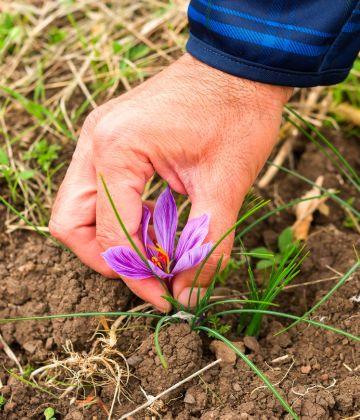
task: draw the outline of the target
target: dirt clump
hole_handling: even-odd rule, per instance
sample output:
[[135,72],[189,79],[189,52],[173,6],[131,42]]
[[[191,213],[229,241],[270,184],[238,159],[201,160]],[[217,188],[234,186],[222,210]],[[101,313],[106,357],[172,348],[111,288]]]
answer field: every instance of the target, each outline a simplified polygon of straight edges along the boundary
[[[198,334],[192,331],[187,323],[170,325],[168,328],[162,330],[159,335],[159,343],[168,367],[165,371],[156,352],[154,344],[154,338],[152,334],[145,340],[139,349],[138,353],[143,359],[136,368],[135,374],[140,378],[142,387],[151,395],[156,395],[198,370],[202,368],[202,343]],[[179,391],[184,388],[178,388]],[[151,371],[151,375],[147,374]]]

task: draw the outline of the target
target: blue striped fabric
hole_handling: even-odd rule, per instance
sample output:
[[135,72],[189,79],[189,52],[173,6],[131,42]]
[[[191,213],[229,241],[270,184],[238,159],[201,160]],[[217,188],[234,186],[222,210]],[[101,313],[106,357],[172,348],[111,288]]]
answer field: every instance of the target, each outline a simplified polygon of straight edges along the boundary
[[187,47],[188,51],[200,60],[223,71],[242,77],[267,83],[296,86],[311,86],[337,83],[346,77],[360,49],[360,0],[192,0],[188,10],[191,34]]
[[202,24],[211,31],[223,36],[250,43],[280,50],[304,56],[318,56],[322,54],[327,50],[328,46],[318,46],[299,42],[265,33],[249,30],[242,27],[226,24],[210,18],[200,13],[190,5],[188,10],[189,18]]

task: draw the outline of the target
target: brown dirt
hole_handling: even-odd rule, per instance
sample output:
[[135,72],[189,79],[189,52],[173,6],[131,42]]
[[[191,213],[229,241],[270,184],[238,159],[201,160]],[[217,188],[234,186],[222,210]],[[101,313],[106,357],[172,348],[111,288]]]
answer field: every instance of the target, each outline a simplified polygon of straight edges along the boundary
[[[259,339],[260,351],[256,353],[247,348],[247,354],[277,386],[302,419],[339,419],[357,415],[360,410],[359,346],[346,338],[312,327],[300,325],[275,338],[273,334],[287,324],[286,320],[268,318],[264,323]],[[73,256],[35,234],[18,232],[9,236],[0,234],[0,318],[73,312],[123,310],[138,303],[121,281],[106,280],[85,267]],[[142,412],[132,418],[141,419],[157,416],[166,419],[272,419],[289,418],[282,407],[243,362],[238,359],[235,364],[224,364],[214,367],[181,387],[153,407],[152,411]],[[128,358],[132,374],[127,390],[129,399],[121,396],[121,406],[115,405],[114,419],[145,402],[140,386],[150,395],[155,395],[214,360],[214,355],[210,350],[211,339],[191,331],[186,322],[164,327],[160,334],[160,343],[170,368],[165,371],[162,367],[154,347],[151,321],[135,320],[118,333],[118,347]],[[301,274],[295,283],[300,286],[285,291],[280,300],[282,310],[300,315],[322,297],[334,283],[331,279],[337,272],[344,273],[355,260],[354,245],[359,247],[360,240],[357,234],[343,226],[344,213],[337,205],[330,204],[330,217],[316,215],[307,245],[311,253],[304,263]],[[54,353],[59,358],[64,357],[63,345],[70,339],[76,351],[85,352],[91,350],[94,333],[99,326],[99,319],[79,318],[44,321],[28,321],[1,325],[1,334],[18,358],[22,366],[38,367],[47,362]],[[7,371],[16,367],[0,348],[0,379],[3,385],[0,391],[7,401],[0,415],[4,419],[41,419],[44,408],[51,406],[57,410],[57,419],[107,419],[104,407],[110,408],[114,392],[113,387],[97,388],[98,404],[88,405],[70,401],[73,394],[60,399],[22,383]],[[316,318],[356,335],[360,334],[359,303],[355,302],[360,290],[360,277],[357,273],[325,304],[317,311]],[[314,180],[320,173],[325,175],[326,186],[340,188],[345,199],[356,195],[350,186],[342,181],[331,164],[310,145],[299,144],[295,161],[297,170]],[[271,218],[247,237],[247,246],[264,245],[273,247],[279,232],[294,219],[290,212]],[[298,197],[308,188],[291,177],[280,175],[269,194],[284,201]],[[335,136],[334,143],[342,148],[355,168],[359,169],[358,146],[353,140],[341,140]],[[238,288],[246,275],[244,271],[229,282],[230,287]],[[301,284],[319,280],[325,281],[305,286]],[[47,388],[58,396],[59,392],[52,388]],[[78,400],[84,399],[84,395],[77,395]]]

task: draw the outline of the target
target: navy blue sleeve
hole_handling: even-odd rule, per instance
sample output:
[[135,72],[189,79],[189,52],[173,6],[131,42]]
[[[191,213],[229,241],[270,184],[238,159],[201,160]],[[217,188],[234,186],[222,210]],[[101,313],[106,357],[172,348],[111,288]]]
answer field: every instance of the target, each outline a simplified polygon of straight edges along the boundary
[[201,61],[213,67],[236,76],[271,84],[299,87],[336,84],[346,78],[360,49],[360,0],[191,0],[188,12],[190,27],[190,36],[187,46],[188,52]]

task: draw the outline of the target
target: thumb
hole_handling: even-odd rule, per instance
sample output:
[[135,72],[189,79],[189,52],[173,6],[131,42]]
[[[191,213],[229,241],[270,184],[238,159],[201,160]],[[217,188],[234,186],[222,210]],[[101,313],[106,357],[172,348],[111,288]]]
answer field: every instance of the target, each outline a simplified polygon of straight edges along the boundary
[[[110,193],[119,214],[131,238],[136,244],[140,250],[145,256],[145,251],[143,247],[138,234],[142,216],[142,204],[141,195],[147,181],[151,176],[153,171],[149,167],[150,163],[141,171],[142,166],[147,164],[140,160],[134,167],[137,168],[136,173],[130,172],[125,169],[127,164],[123,159],[128,159],[124,153],[116,160],[112,159],[112,163],[111,170],[101,162],[97,162],[97,187],[96,222],[96,232],[97,240],[105,250],[113,246],[131,246],[125,234],[119,225],[103,185],[101,178],[103,178]],[[170,304],[161,297],[165,292],[163,287],[157,279],[153,278],[148,278],[139,280],[123,278],[124,281],[133,292],[142,299],[149,302],[155,306],[160,310],[166,312],[170,310]],[[132,160],[137,158],[133,156]]]
[[[226,231],[236,222],[239,210],[245,193],[236,195],[233,191],[224,190],[224,186],[217,188],[207,188],[211,191],[198,191],[190,198],[192,203],[189,219],[197,217],[207,213],[210,217],[210,226],[208,235],[205,241],[215,244]],[[174,297],[182,304],[187,305],[189,301],[189,297],[191,293],[190,301],[191,307],[195,305],[197,294],[197,288],[202,287],[206,288],[210,283],[215,272],[219,260],[223,255],[223,268],[227,263],[230,257],[235,232],[231,232],[219,245],[210,256],[199,276],[197,281],[196,288],[191,292],[191,290],[198,267],[189,270],[181,273],[175,278],[173,288]],[[201,291],[204,293],[205,289]]]

